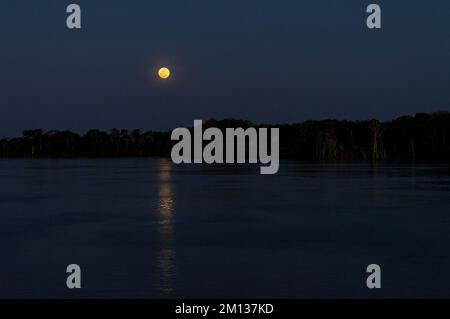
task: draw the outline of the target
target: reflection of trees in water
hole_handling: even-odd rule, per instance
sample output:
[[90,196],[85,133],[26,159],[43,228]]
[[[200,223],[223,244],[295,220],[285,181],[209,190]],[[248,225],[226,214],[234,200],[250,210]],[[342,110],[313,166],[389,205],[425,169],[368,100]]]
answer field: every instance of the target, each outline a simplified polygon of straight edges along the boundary
[[172,248],[173,232],[174,195],[173,194],[171,180],[171,175],[172,163],[166,159],[161,159],[159,167],[159,192],[158,201],[159,223],[158,228],[160,244],[160,249],[158,253],[158,266],[160,273],[161,285],[160,289],[163,294],[170,295],[174,289],[174,282],[176,274],[175,265],[174,266],[175,253]]

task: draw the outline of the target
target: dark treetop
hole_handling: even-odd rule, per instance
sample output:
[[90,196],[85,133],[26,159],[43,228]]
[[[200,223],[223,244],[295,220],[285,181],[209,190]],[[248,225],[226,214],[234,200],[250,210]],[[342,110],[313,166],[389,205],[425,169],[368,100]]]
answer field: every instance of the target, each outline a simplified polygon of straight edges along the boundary
[[[375,119],[364,121],[342,121],[334,120],[308,121],[300,123],[275,125],[258,125],[262,127],[280,127],[280,158],[285,159],[316,160],[379,160],[402,161],[450,161],[450,112],[437,112],[429,114],[417,114],[413,117],[404,116],[388,122],[381,122]],[[108,133],[97,129],[89,130],[86,134],[81,135],[68,131],[54,131],[44,132],[40,129],[23,131],[23,137],[0,140],[0,158],[31,158],[98,157],[129,157],[170,156],[170,150],[175,142],[170,140],[171,132],[162,132],[134,130],[130,132],[126,130],[113,129]],[[219,120],[210,120],[204,123],[204,128],[212,126],[222,129],[236,127],[247,128],[251,126],[258,127],[247,121],[231,119]]]

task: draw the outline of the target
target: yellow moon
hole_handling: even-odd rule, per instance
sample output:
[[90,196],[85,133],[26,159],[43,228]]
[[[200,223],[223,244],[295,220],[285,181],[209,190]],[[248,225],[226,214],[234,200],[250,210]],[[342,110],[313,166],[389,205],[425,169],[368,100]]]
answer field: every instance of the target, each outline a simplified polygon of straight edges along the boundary
[[158,70],[158,74],[161,79],[165,79],[169,78],[171,73],[169,69],[165,67],[163,67]]

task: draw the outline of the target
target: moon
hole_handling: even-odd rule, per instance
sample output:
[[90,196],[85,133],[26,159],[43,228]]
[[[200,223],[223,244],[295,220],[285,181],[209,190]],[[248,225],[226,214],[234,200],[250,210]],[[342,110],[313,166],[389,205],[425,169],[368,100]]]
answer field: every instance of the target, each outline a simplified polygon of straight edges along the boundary
[[158,71],[158,76],[162,79],[167,79],[169,78],[171,74],[170,70],[166,67],[161,67]]

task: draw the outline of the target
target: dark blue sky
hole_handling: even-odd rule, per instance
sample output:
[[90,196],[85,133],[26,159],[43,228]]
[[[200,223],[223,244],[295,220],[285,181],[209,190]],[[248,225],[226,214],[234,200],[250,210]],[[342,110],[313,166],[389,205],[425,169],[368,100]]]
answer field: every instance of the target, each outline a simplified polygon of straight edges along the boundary
[[[172,129],[178,126],[191,126],[194,119],[236,117],[258,122],[288,122],[327,118],[350,119],[380,118],[390,119],[399,115],[450,109],[450,0],[421,1],[391,0],[387,1],[335,0],[190,0],[135,0],[13,1],[1,0],[0,21],[0,136],[19,135],[26,128],[69,129],[82,132],[90,128],[111,128]],[[378,31],[367,30],[365,8],[370,2],[382,5],[383,30]],[[65,7],[74,1],[82,6],[82,30],[67,30]],[[158,81],[154,74],[161,64],[170,67],[174,76],[167,82]]]

